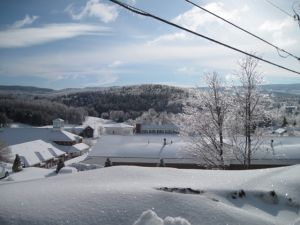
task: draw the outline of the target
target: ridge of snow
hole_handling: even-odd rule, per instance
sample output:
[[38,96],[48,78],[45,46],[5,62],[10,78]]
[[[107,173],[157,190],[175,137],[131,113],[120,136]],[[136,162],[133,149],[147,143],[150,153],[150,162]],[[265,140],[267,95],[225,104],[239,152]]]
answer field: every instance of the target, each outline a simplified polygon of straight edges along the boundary
[[[204,224],[209,225],[234,224],[255,225],[277,225],[298,223],[300,207],[300,165],[294,166],[260,170],[236,171],[192,170],[182,170],[170,168],[151,168],[119,166],[93,170],[25,182],[13,183],[1,185],[0,224],[6,225],[13,224],[33,225],[38,224],[48,225],[53,224],[68,224],[79,225],[83,224],[100,225],[131,225],[135,223],[142,213],[150,209],[162,218],[170,217],[174,218],[181,217],[192,225]],[[200,195],[191,194],[164,192],[157,189],[162,187],[179,188],[189,188],[203,191]],[[240,190],[245,190],[245,197],[232,198],[233,193]],[[262,197],[269,195],[274,190],[279,201],[267,200],[271,197]]]

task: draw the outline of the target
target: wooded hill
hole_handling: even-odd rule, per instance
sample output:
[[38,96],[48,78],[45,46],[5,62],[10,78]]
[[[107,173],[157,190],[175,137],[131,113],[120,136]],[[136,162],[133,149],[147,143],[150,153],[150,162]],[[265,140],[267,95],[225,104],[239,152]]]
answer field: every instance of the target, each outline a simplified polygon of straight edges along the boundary
[[63,90],[55,91],[50,89],[46,90],[29,87],[32,91],[30,92],[27,87],[22,87],[14,93],[8,87],[6,92],[0,86],[0,113],[5,114],[6,117],[16,122],[20,122],[38,126],[50,124],[52,119],[59,117],[66,120],[71,123],[81,123],[85,115],[102,117],[107,119],[109,118],[119,122],[129,119],[134,119],[139,116],[144,112],[152,108],[159,112],[165,112],[178,113],[182,112],[183,103],[188,96],[188,91],[181,88],[163,85],[137,85],[135,86],[114,87],[106,88],[81,89]]

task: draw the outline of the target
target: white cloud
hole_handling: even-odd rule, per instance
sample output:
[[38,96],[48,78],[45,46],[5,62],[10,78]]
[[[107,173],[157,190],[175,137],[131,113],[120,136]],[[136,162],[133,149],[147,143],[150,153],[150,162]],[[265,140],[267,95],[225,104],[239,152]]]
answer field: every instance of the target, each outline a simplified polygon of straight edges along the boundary
[[[216,22],[220,22],[222,21],[198,8],[194,7],[193,8],[179,15],[173,19],[173,22],[193,30],[195,31],[197,30],[202,26],[207,25],[210,23]],[[224,8],[224,4],[220,2],[214,2],[206,5],[204,8],[226,19],[231,20],[236,20],[241,14],[242,13],[249,10],[249,6],[245,5],[240,9],[230,10]]]
[[188,39],[188,37],[186,33],[184,32],[176,32],[176,33],[164,35],[162,35],[157,38],[153,40],[148,42],[147,44],[152,45],[157,43],[173,41],[180,40],[184,40]]
[[270,32],[275,31],[277,31],[290,27],[294,25],[293,19],[292,21],[291,18],[286,18],[285,20],[281,20],[271,21],[268,20],[264,22],[264,23],[259,26],[259,30],[264,31]]
[[81,20],[87,17],[94,17],[100,19],[102,22],[107,23],[114,21],[118,16],[118,13],[117,8],[115,5],[111,5],[100,2],[100,0],[89,0],[86,4],[84,8],[81,9],[79,13],[76,13],[73,5],[70,5],[64,10],[69,13],[73,20]]
[[137,1],[138,0],[126,0],[127,3],[133,5],[135,5]]
[[187,75],[192,75],[196,74],[200,75],[199,74],[194,67],[183,66],[183,67],[178,68],[176,69],[176,73]]
[[113,68],[118,67],[123,64],[123,62],[119,60],[116,60],[114,61],[110,64],[108,66],[109,68]]
[[93,25],[83,24],[69,23],[64,24],[49,24],[42,27],[29,28],[9,29],[0,32],[0,48],[11,48],[24,47],[36,45],[54,41],[71,38],[82,35],[97,34],[105,33],[109,31],[109,29],[105,27],[101,27]]
[[[291,37],[291,33],[294,29],[295,23],[291,18],[287,17],[283,20],[271,20],[273,21],[268,20],[259,26],[258,30],[264,34],[272,37],[272,43],[281,47],[289,47],[297,44],[298,40],[294,38]],[[270,37],[269,40],[271,41]]]
[[39,17],[38,16],[34,16],[26,15],[24,18],[24,19],[16,21],[11,27],[14,28],[20,28],[25,26],[30,25],[36,21]]
[[68,72],[66,71],[62,73],[57,73],[60,75],[55,75],[51,77],[47,77],[47,78],[50,82],[50,84],[53,84],[58,82],[62,83],[67,82],[80,83],[80,87],[84,87],[101,86],[113,84],[115,82],[119,79],[119,77],[111,71],[104,71],[100,69],[101,70],[94,70],[76,71]]
[[[206,31],[208,30],[212,31],[219,31],[219,27],[224,25],[224,22],[219,19],[196,7],[192,7],[191,9],[185,12],[180,14],[173,19],[172,18],[172,22],[192,30],[195,31],[199,31],[202,29]],[[239,19],[241,15],[249,10],[249,5],[244,5],[236,9],[226,9],[223,3],[219,2],[214,2],[208,4],[204,6],[204,8],[222,17],[231,21],[235,21]],[[193,36],[191,36],[185,32],[177,32],[172,34],[162,35],[158,37],[153,40],[148,42],[148,44],[157,44],[163,42],[169,43],[180,40],[185,40],[192,39]]]

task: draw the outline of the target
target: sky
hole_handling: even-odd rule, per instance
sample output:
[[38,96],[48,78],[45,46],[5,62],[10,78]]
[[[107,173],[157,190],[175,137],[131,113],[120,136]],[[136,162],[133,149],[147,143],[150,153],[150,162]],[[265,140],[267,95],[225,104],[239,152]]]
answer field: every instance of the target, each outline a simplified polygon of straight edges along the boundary
[[[244,55],[150,18],[137,15],[106,0],[0,0],[0,85],[21,85],[43,87],[55,89],[146,84],[163,84],[187,87],[204,86],[203,78],[206,73],[218,72],[224,81],[230,83],[236,79],[239,68],[238,62],[242,59]],[[269,0],[287,13],[281,11],[273,6],[266,0],[194,0],[194,2],[259,36],[283,49],[300,57],[300,28],[298,22],[293,19],[293,7],[300,14],[300,3],[291,0]],[[256,39],[182,0],[122,0],[127,3],[204,35],[248,52],[253,53],[265,59],[300,72],[300,62],[291,57],[284,58],[279,55],[276,49]],[[260,62],[258,69],[263,75],[265,84],[294,83],[300,83],[300,75]]]

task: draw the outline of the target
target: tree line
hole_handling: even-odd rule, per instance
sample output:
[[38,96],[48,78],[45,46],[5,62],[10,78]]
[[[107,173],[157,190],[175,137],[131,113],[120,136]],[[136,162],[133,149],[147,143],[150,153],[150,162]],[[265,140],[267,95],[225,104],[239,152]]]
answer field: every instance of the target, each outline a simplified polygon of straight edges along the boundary
[[147,111],[151,108],[159,112],[167,111],[176,114],[182,112],[183,104],[183,99],[187,98],[188,94],[186,91],[180,88],[163,85],[142,85],[136,86],[115,87],[99,91],[91,91],[74,93],[55,97],[51,99],[69,106],[78,107],[84,107],[91,116],[98,116],[107,119],[111,119],[120,122],[130,119],[134,119],[140,116],[143,112]]
[[52,120],[56,118],[61,118],[65,120],[70,123],[81,124],[84,120],[88,113],[85,109],[78,107],[70,107],[60,103],[55,102],[45,99],[23,98],[18,98],[15,96],[7,96],[3,95],[5,96],[0,96],[0,122],[1,126],[5,126],[9,122],[11,121],[23,123],[35,126],[40,126],[52,124]]

